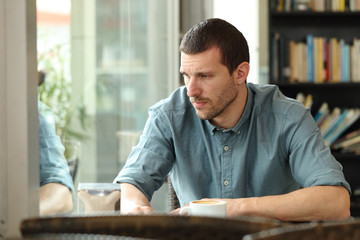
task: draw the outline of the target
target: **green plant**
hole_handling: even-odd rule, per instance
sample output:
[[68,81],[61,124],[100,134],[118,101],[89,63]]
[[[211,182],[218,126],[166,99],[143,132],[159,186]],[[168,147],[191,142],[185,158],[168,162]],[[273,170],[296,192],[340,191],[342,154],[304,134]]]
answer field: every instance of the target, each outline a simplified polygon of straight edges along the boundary
[[65,146],[65,157],[69,158],[69,148],[68,143],[75,139],[79,140],[83,139],[85,135],[70,128],[74,116],[78,116],[82,128],[86,130],[86,123],[87,115],[85,106],[81,100],[79,105],[74,105],[72,87],[70,75],[70,47],[67,45],[57,45],[45,53],[38,55],[38,63],[39,69],[45,73],[45,80],[38,88],[39,97],[40,101],[49,106],[55,115],[56,131]]

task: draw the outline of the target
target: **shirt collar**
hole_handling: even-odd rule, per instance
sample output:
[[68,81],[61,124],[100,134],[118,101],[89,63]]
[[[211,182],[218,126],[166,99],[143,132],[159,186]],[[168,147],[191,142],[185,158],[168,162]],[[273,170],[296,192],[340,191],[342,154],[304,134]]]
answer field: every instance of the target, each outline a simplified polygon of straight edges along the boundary
[[247,101],[244,112],[239,121],[233,128],[226,129],[226,130],[213,125],[214,124],[211,124],[209,120],[206,120],[206,125],[212,135],[217,131],[227,132],[231,132],[231,131],[239,134],[240,133],[240,129],[247,123],[250,118],[254,102],[254,94],[249,87],[247,83],[247,93],[248,91],[247,97]]

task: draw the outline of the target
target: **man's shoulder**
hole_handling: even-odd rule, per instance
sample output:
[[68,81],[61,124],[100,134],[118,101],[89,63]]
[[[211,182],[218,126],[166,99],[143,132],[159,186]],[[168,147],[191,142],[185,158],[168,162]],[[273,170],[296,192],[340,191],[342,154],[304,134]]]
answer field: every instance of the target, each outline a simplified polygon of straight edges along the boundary
[[254,106],[260,106],[263,110],[267,111],[280,112],[286,112],[290,110],[299,111],[306,111],[306,109],[301,103],[294,99],[286,96],[281,92],[278,86],[270,84],[248,84],[250,91],[252,91],[254,98]]
[[273,101],[278,101],[276,100],[283,101],[293,101],[288,98],[282,93],[277,85],[269,84],[258,84],[248,83],[248,87],[254,94],[254,99],[259,102],[264,102],[262,101],[273,99]]
[[185,111],[189,107],[191,107],[191,105],[188,97],[186,88],[183,86],[176,89],[166,98],[161,100],[152,106],[150,107],[150,111],[154,111],[171,112]]

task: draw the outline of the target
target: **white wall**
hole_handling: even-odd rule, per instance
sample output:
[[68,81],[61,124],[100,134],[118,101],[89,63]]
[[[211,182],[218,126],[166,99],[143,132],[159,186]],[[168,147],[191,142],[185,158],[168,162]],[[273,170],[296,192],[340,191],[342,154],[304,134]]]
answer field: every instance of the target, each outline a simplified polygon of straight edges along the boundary
[[214,11],[214,17],[223,19],[229,22],[239,29],[243,34],[247,40],[249,46],[250,56],[250,72],[247,80],[248,82],[259,83],[259,0],[251,0],[253,1],[245,0],[214,0],[214,5],[213,9]]
[[2,0],[0,4],[0,112],[0,146],[1,188],[0,235],[10,238],[20,237],[19,225],[21,220],[27,217],[38,215],[39,181],[38,135],[37,120],[38,116],[37,107],[37,69],[36,46],[36,0]]

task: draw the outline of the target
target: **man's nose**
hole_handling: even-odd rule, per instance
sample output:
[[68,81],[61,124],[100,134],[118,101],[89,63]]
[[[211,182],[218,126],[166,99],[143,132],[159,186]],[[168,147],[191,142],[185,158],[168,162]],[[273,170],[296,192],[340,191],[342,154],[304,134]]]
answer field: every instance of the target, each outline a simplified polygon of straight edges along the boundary
[[200,95],[201,90],[198,82],[196,78],[192,77],[190,79],[189,77],[187,84],[186,83],[187,91],[187,95],[190,97],[192,97]]

